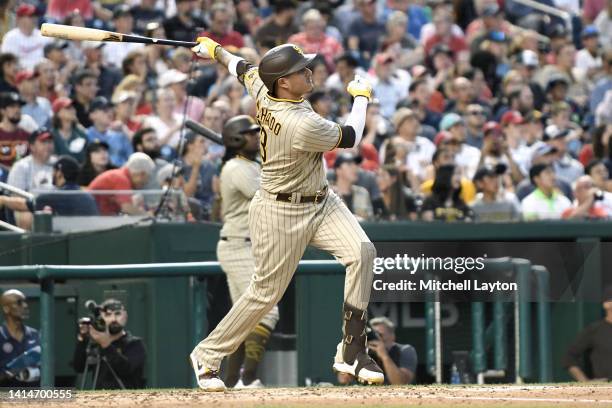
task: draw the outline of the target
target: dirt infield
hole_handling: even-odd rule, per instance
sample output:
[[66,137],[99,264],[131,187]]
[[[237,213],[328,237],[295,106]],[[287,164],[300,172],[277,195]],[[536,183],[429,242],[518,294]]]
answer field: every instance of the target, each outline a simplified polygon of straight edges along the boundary
[[491,407],[538,407],[612,407],[612,385],[607,384],[595,385],[583,385],[566,385],[516,386],[510,385],[462,386],[348,387],[271,388],[254,390],[233,390],[222,393],[207,393],[196,390],[175,389],[163,390],[77,392],[75,400],[60,402],[24,402],[13,405],[20,407],[111,407],[116,408],[139,407],[179,407],[183,408],[202,407],[345,407],[407,407],[434,408]]

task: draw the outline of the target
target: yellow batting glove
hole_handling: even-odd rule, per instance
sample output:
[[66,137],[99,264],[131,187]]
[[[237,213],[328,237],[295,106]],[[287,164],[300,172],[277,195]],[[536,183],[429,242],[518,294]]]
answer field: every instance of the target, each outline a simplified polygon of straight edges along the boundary
[[212,59],[215,60],[215,51],[216,47],[220,46],[220,44],[213,40],[207,37],[199,37],[195,40],[199,44],[190,49],[197,55],[202,58]]
[[371,100],[372,91],[372,87],[368,80],[357,75],[356,75],[354,80],[349,83],[347,87],[347,91],[354,97],[359,96],[363,96],[370,100]]

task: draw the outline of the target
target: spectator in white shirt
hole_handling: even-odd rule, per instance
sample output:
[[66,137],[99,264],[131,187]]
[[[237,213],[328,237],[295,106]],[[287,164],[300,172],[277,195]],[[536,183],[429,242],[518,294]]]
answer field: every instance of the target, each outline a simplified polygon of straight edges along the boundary
[[576,53],[576,61],[575,63],[576,67],[584,71],[590,80],[602,70],[602,61],[599,43],[599,32],[596,27],[591,25],[586,27],[582,32],[582,42],[584,48]]
[[555,189],[555,173],[551,165],[541,163],[534,165],[530,170],[530,176],[531,182],[537,187],[534,191],[523,199],[521,203],[521,211],[525,220],[530,221],[537,220],[560,219],[564,211],[572,206],[569,199]]
[[473,178],[474,175],[479,163],[481,154],[480,150],[466,143],[467,133],[467,128],[461,116],[455,113],[447,113],[442,119],[440,123],[440,130],[449,132],[455,142],[460,144],[459,150],[455,158],[455,163],[462,168],[464,176],[469,179]]
[[53,189],[53,169],[51,165],[50,160],[54,150],[53,137],[50,131],[45,128],[41,128],[29,135],[29,143],[30,155],[18,160],[12,167],[8,177],[7,183],[13,186],[26,191],[43,190]]
[[40,32],[36,27],[37,22],[36,9],[32,4],[22,4],[17,7],[16,14],[16,27],[6,33],[2,40],[1,53],[11,53],[17,56],[22,67],[26,69],[33,69],[35,65],[44,58],[44,47],[47,43],[51,42],[51,38],[43,37]]
[[374,95],[379,99],[381,108],[381,113],[384,117],[389,118],[394,114],[397,104],[408,95],[408,90],[411,80],[410,74],[406,71],[396,67],[396,59],[394,55],[390,53],[381,53],[376,55],[373,65],[375,75],[371,78]]
[[[108,42],[103,50],[104,61],[109,64],[113,65],[118,68],[122,68],[122,63],[124,59],[131,51],[142,48],[145,44],[117,42],[118,43]],[[124,34],[134,35],[133,31],[134,21],[131,10],[128,5],[120,5],[113,11],[113,23],[115,27],[115,31]]]

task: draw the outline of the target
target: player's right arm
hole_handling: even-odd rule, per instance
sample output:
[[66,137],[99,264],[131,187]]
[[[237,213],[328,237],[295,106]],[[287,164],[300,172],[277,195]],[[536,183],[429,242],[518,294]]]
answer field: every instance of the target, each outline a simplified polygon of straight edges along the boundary
[[256,100],[263,90],[265,95],[265,86],[259,77],[256,67],[242,58],[233,54],[226,50],[217,42],[207,37],[198,37],[196,41],[200,44],[192,48],[192,51],[201,58],[212,59],[226,67],[230,73],[238,78],[240,82],[244,84],[250,95]]

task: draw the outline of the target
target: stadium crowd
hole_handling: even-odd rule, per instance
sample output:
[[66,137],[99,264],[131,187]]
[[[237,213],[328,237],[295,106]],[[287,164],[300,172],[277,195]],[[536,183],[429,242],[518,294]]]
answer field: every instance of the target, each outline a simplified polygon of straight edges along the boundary
[[[318,55],[312,65],[314,89],[308,98],[317,114],[342,123],[352,102],[345,85],[358,74],[372,82],[375,98],[368,108],[364,138],[358,149],[330,151],[323,156],[331,184],[361,220],[500,221],[556,219],[606,219],[612,217],[612,47],[612,0],[537,0],[567,13],[567,19],[539,12],[513,0],[337,0],[333,1],[249,0],[219,1],[207,0],[5,0],[0,2],[0,180],[27,191],[77,190],[87,202],[96,190],[158,190],[169,187],[181,191],[171,210],[183,220],[218,220],[218,175],[225,149],[185,130],[185,119],[196,121],[219,133],[228,119],[237,114],[255,115],[255,105],[240,83],[220,65],[195,58],[188,48],[129,43],[61,41],[41,36],[40,23],[52,22],[193,42],[198,35],[206,35],[255,64],[269,48],[289,42]],[[155,210],[157,203],[136,194],[94,195],[99,215],[144,214]],[[59,205],[44,206],[61,215],[80,214],[83,205]],[[14,210],[17,224],[28,207],[0,196],[0,204]]]

